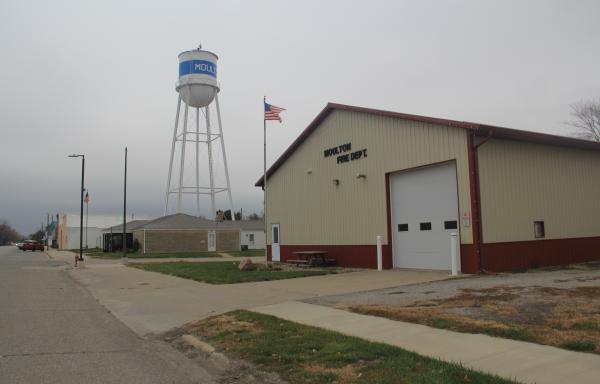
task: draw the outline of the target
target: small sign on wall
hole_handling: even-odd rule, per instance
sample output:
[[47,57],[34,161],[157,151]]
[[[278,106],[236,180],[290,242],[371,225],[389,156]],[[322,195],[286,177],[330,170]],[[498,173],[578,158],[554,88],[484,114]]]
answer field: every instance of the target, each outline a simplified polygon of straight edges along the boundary
[[465,227],[470,227],[471,225],[471,220],[470,213],[468,212],[464,212],[462,216],[462,226]]

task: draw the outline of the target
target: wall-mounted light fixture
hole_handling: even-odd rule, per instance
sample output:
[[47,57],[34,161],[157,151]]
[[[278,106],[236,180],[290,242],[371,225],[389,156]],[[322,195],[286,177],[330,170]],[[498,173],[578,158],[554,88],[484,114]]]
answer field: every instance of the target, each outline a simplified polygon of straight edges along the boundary
[[366,174],[360,174],[360,173],[356,175],[356,178],[359,179],[366,179],[367,175],[366,177]]
[[340,181],[338,180],[340,179],[333,179],[332,181],[335,186],[338,186]]
[[309,175],[312,174],[313,170],[312,169],[308,169],[305,171],[307,175],[308,173]]

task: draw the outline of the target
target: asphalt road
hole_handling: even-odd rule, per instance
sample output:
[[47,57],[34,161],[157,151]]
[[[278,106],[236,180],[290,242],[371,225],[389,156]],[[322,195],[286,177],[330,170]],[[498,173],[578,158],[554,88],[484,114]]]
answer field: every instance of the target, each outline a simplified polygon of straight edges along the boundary
[[64,272],[65,264],[48,258],[44,252],[22,252],[12,246],[2,246],[0,250],[0,383],[52,384],[89,383],[145,383],[211,383],[215,380],[204,370],[168,345],[158,341],[141,339],[120,322],[94,299],[91,295]]

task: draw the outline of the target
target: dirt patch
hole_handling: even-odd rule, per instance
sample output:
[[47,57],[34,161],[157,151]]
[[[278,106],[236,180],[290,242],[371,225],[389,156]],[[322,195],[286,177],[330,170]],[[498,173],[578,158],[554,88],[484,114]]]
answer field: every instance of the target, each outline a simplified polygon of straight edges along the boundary
[[311,365],[302,367],[307,371],[314,374],[326,375],[331,374],[336,376],[337,378],[335,381],[336,384],[344,384],[355,383],[356,379],[360,377],[360,373],[357,373],[357,368],[351,365],[348,365],[340,368],[326,367],[322,365]]
[[238,320],[233,316],[225,314],[220,316],[213,317],[210,322],[204,322],[196,323],[195,327],[197,331],[201,330],[206,336],[215,336],[224,332],[230,332],[239,333],[244,332],[253,333],[257,333],[261,330],[258,325],[250,322],[242,321]]
[[[245,333],[256,334],[260,333],[260,326],[252,322],[239,320],[234,316],[226,314],[191,323],[166,333],[160,338],[170,343],[175,348],[209,372],[218,377],[218,384],[286,384],[288,383],[273,372],[265,372],[249,362],[227,354],[223,359],[214,360],[209,354],[181,341],[181,335],[192,334],[208,344],[210,338],[229,333]],[[231,346],[224,342],[217,344],[210,343],[218,350],[226,351]]]
[[379,316],[462,332],[487,334],[500,337],[529,341],[571,349],[600,353],[600,286],[581,286],[570,288],[560,288],[544,286],[512,286],[500,285],[479,289],[460,289],[458,294],[447,298],[427,300],[416,300],[398,305],[354,305],[346,306],[349,310],[360,313]]

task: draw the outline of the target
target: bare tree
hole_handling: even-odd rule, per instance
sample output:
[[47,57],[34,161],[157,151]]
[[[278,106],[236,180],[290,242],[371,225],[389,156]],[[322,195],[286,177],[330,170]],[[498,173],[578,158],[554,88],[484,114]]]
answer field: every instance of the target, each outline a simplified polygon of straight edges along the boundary
[[2,245],[19,240],[24,237],[21,235],[5,221],[0,221],[0,245]]
[[567,123],[575,129],[574,135],[580,138],[600,142],[600,99],[594,101],[590,100],[584,101],[571,105],[571,113],[572,119]]

